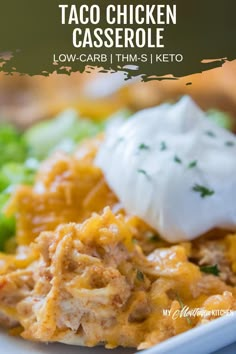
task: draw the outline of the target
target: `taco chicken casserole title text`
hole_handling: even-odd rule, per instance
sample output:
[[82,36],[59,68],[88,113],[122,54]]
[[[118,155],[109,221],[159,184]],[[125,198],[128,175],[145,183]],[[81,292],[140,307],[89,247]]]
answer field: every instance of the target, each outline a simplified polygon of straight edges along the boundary
[[[102,11],[100,6],[95,4],[90,6],[85,4],[79,6],[75,5],[59,4],[62,25],[71,25],[75,26],[72,33],[72,43],[75,48],[110,48],[114,47],[119,48],[164,48],[164,33],[166,25],[176,24],[177,18],[177,12],[176,5],[165,5],[161,4],[149,5],[147,4],[143,5],[139,4],[135,5],[120,5],[110,4]],[[102,23],[102,27],[98,26]]]

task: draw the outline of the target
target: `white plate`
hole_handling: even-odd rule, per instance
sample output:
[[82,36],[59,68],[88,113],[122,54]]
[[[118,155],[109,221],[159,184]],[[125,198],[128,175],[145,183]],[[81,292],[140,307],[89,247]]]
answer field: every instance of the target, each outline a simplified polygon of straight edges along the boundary
[[[151,348],[142,352],[142,354],[208,354],[213,352],[232,343],[236,340],[236,312],[234,314],[215,320],[210,323],[206,324],[174,337]],[[29,342],[23,340],[15,337],[10,337],[2,331],[0,334],[0,353],[15,354],[109,354],[134,354],[134,349],[119,348],[114,350],[107,350],[102,347],[90,348],[79,347],[63,345],[64,344],[41,344]]]

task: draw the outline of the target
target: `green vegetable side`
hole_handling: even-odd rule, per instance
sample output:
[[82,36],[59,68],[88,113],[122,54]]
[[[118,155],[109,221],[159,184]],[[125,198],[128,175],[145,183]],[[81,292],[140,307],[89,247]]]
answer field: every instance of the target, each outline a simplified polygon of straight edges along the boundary
[[[75,110],[70,109],[60,114],[53,119],[36,124],[29,129],[24,133],[18,132],[15,128],[8,124],[0,123],[0,218],[0,251],[3,251],[5,243],[10,237],[14,236],[15,230],[15,222],[14,218],[7,218],[4,214],[4,208],[9,200],[11,193],[18,184],[33,184],[35,175],[41,161],[57,150],[61,150],[69,153],[73,152],[77,144],[84,139],[94,136],[105,129],[107,123],[101,122],[98,123],[88,119],[80,118]],[[118,112],[105,122],[116,120],[126,119],[131,114],[126,109]]]

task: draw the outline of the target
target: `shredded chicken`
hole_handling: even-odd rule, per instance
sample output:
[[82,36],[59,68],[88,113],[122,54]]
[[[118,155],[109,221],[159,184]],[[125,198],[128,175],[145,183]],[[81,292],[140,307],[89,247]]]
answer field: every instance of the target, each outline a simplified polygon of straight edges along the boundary
[[[218,277],[202,275],[197,266],[188,261],[185,247],[175,246],[157,249],[146,257],[138,244],[133,242],[132,229],[123,216],[115,216],[108,207],[101,216],[96,214],[81,224],[72,223],[61,225],[54,231],[42,232],[30,248],[37,257],[25,269],[12,271],[0,277],[0,309],[8,308],[9,314],[8,320],[19,322],[23,328],[22,336],[27,339],[49,342],[54,341],[92,346],[102,343],[109,348],[119,345],[130,347],[145,348],[189,328],[199,323],[189,324],[181,318],[175,320],[171,317],[163,317],[163,309],[177,310],[180,305],[180,300],[187,304],[197,299],[203,307],[209,296],[235,291],[231,287],[224,284]],[[236,308],[233,296],[229,308]]]
[[207,240],[202,239],[195,242],[195,246],[192,251],[193,257],[197,262],[199,266],[208,265],[217,265],[220,272],[219,277],[225,282],[232,285],[236,286],[236,276],[231,266],[232,263],[228,255],[229,249],[227,241],[227,236],[219,239]]
[[[0,254],[0,323],[9,327],[21,325],[22,335],[25,339],[47,342],[55,341],[72,344],[91,346],[103,344],[109,349],[118,346],[147,348],[168,338],[213,319],[213,316],[188,318],[173,315],[185,306],[191,309],[197,308],[208,310],[219,308],[230,310],[236,310],[235,274],[236,270],[236,235],[224,235],[221,239],[204,237],[196,242],[171,245],[160,240],[150,227],[136,217],[126,214],[116,197],[108,187],[100,170],[92,164],[99,140],[80,147],[73,157],[58,153],[42,164],[34,187],[21,186],[12,198],[7,210],[8,214],[15,213],[17,221],[17,249],[14,255]],[[221,272],[219,277],[201,272],[199,265],[218,265]]]

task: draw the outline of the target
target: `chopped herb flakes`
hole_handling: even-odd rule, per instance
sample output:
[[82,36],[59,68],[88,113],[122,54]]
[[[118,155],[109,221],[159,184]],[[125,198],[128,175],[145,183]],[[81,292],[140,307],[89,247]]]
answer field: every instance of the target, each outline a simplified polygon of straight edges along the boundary
[[175,162],[181,164],[182,162],[182,160],[177,156],[175,156],[174,159]]
[[146,171],[142,169],[138,169],[137,172],[144,175],[144,177],[145,175],[147,179],[151,180],[151,178]]
[[[176,293],[176,298],[180,305],[182,310],[184,309],[184,304],[178,293]],[[186,320],[189,325],[193,325],[192,324],[191,320],[189,316],[188,317],[187,315]]]
[[207,131],[205,132],[207,136],[208,135],[210,137],[216,137],[215,133],[211,131]]
[[143,143],[142,142],[139,146],[139,150],[148,150],[151,148],[149,146]]
[[176,298],[179,303],[182,309],[183,307],[184,309],[184,304],[178,293],[176,293]]
[[196,167],[197,165],[197,161],[196,160],[191,162],[190,162],[188,166],[188,168],[191,168],[189,169]]
[[230,141],[226,141],[228,142],[225,142],[225,146],[231,147],[235,145],[234,142]]
[[203,198],[211,196],[215,193],[214,191],[207,188],[203,186],[197,184],[196,183],[192,189],[195,193],[196,192],[200,193],[201,197]]
[[124,137],[120,137],[117,139],[117,143],[119,143],[123,141],[124,141]]
[[144,281],[144,274],[139,270],[137,270],[136,276],[139,281]]
[[212,265],[214,266],[207,265],[209,266],[202,266],[200,267],[200,271],[208,274],[214,274],[212,275],[218,276],[220,272],[217,265]]
[[149,239],[150,242],[156,242],[160,240],[159,236],[156,234],[154,234],[150,236]]
[[167,146],[165,142],[163,140],[160,145],[160,150],[163,151],[167,149]]

